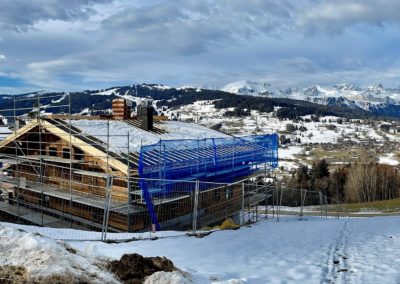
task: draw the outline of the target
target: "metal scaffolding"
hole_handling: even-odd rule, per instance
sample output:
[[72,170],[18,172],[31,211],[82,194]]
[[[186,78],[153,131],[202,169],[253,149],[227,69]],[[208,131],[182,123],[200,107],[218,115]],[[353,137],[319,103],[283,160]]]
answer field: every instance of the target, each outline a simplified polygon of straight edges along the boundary
[[[140,161],[139,153],[133,153],[130,148],[130,132],[110,135],[110,121],[112,117],[98,118],[106,130],[95,137],[74,126],[74,120],[94,118],[71,114],[71,94],[45,94],[39,93],[31,95],[10,97],[11,104],[0,110],[0,114],[7,118],[12,134],[0,142],[0,187],[1,191],[0,206],[0,220],[7,220],[20,223],[51,227],[88,229],[102,232],[102,239],[107,239],[107,232],[124,232],[158,230],[196,230],[217,224],[227,218],[233,218],[240,224],[260,218],[263,213],[252,210],[261,204],[267,204],[272,197],[271,188],[262,181],[255,182],[255,177],[240,176],[241,180],[215,180],[189,179],[177,176],[172,179],[165,175],[151,176],[139,175]],[[247,161],[246,168],[255,166],[255,151],[260,151],[260,145],[253,136],[253,144],[243,138],[234,140],[234,146],[218,140],[213,143],[221,143],[221,147],[212,148],[220,154],[212,159],[219,159],[219,165],[227,165],[231,162],[235,171],[244,160],[240,155],[243,149],[253,156],[253,160]],[[151,211],[145,195],[144,185],[156,188],[163,186],[169,189],[152,195],[152,207]],[[200,152],[180,152],[184,157],[198,158],[212,150],[206,147]],[[116,152],[116,145],[110,145],[110,137],[126,141]],[[138,129],[138,122],[132,119],[121,122]],[[162,165],[175,158],[168,152],[169,158],[159,161]],[[231,158],[223,159],[222,153],[226,153]],[[194,167],[200,170],[201,165],[197,163]],[[158,169],[161,164],[153,164]]]

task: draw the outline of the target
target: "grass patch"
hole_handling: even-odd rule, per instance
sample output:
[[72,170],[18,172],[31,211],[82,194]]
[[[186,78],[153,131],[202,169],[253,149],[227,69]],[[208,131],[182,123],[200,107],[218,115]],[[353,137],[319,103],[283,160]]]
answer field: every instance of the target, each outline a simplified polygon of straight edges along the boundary
[[359,152],[362,150],[357,149],[349,151],[350,150],[343,150],[329,151],[318,148],[310,151],[310,154],[306,156],[298,155],[294,156],[303,162],[310,165],[315,161],[319,160],[324,159],[329,163],[340,162],[345,162],[345,163],[354,161],[359,157],[361,153]]
[[231,218],[227,218],[229,219],[224,220],[222,224],[217,226],[212,227],[208,226],[202,227],[201,230],[203,231],[220,230],[235,230],[241,227],[239,226],[241,225],[236,224]]
[[[389,213],[400,212],[400,198],[395,199],[363,203],[361,203],[341,204],[340,207],[343,211],[347,212],[351,212],[374,211],[381,211],[387,213]],[[332,205],[332,209],[336,209],[334,205]]]
[[317,159],[324,159],[322,158],[330,159],[341,160],[345,159],[348,160],[353,159],[355,159],[353,158],[359,154],[354,152],[356,151],[337,150],[339,151],[328,151],[321,149],[314,149],[316,150],[312,150],[310,154],[316,158]]

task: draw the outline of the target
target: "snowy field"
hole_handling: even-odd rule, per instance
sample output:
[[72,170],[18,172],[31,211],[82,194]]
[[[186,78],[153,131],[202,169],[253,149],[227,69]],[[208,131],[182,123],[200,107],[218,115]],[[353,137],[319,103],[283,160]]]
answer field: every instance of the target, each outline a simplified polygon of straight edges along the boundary
[[[24,265],[35,275],[52,272],[63,273],[91,273],[91,280],[98,283],[106,280],[112,282],[116,281],[111,275],[96,267],[96,263],[109,259],[119,259],[124,253],[137,253],[147,256],[165,256],[171,259],[178,268],[189,273],[192,283],[369,283],[400,283],[400,217],[349,218],[337,219],[322,219],[315,217],[309,217],[304,221],[287,217],[278,222],[269,220],[234,231],[220,231],[202,238],[179,236],[155,240],[144,240],[121,243],[108,244],[96,241],[70,241],[65,243],[42,237],[38,234],[26,233],[11,227],[4,223],[0,226],[0,265],[10,264]],[[176,277],[177,281],[172,283],[188,283],[186,278]],[[71,248],[77,250],[75,254],[70,254]]]
[[374,218],[354,218],[322,220],[318,218],[308,218],[307,222],[294,219],[287,219],[280,222],[268,221],[235,231],[221,231],[200,239],[185,237],[162,239],[154,241],[140,241],[118,244],[106,244],[98,242],[70,242],[71,246],[91,256],[104,256],[118,259],[125,253],[136,252],[145,256],[166,256],[175,262],[176,266],[192,275],[194,283],[325,283],[329,282],[340,283],[400,283],[400,273],[398,269],[400,263],[400,217],[376,217]]

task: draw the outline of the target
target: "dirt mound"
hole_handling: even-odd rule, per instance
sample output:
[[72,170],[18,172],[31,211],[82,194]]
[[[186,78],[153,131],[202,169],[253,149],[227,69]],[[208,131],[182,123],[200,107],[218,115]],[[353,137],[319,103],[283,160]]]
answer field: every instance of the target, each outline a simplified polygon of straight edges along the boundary
[[28,280],[29,276],[27,270],[23,267],[19,266],[7,265],[3,265],[5,266],[0,266],[0,283],[22,283],[28,283]]
[[124,254],[120,260],[111,261],[107,266],[108,269],[116,275],[123,283],[130,284],[136,284],[143,283],[146,277],[160,271],[169,272],[175,271],[177,270],[174,265],[173,262],[165,257],[144,257],[138,254],[134,253],[135,254]]

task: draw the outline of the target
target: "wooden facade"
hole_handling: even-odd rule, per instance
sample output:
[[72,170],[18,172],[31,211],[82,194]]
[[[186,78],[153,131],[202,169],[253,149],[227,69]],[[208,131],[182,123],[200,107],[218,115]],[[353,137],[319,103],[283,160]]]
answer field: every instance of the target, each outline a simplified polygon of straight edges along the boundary
[[[151,229],[151,224],[146,205],[141,198],[137,172],[120,160],[107,154],[103,149],[87,143],[77,135],[72,135],[48,121],[44,120],[39,123],[34,121],[33,126],[26,126],[24,130],[14,136],[17,140],[11,138],[0,146],[0,155],[12,156],[17,154],[16,160],[11,165],[9,169],[15,179],[8,182],[14,182],[14,196],[23,206],[40,211],[43,206],[47,213],[95,229],[101,228],[107,193],[107,186],[108,176],[112,176],[109,222],[109,229],[116,231],[141,231]],[[238,185],[231,186],[221,186],[201,192],[199,200],[199,210],[201,210],[201,224],[208,225],[232,215],[240,209],[241,204],[242,188]],[[187,227],[191,225],[191,219],[193,208],[194,192],[181,192],[177,198],[155,202],[155,209],[158,215],[160,224],[165,224],[164,228],[173,227],[174,222],[182,222]],[[128,193],[128,188],[137,189],[135,193]]]

